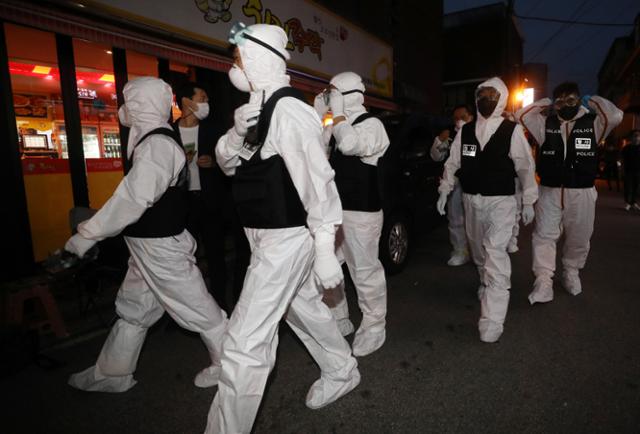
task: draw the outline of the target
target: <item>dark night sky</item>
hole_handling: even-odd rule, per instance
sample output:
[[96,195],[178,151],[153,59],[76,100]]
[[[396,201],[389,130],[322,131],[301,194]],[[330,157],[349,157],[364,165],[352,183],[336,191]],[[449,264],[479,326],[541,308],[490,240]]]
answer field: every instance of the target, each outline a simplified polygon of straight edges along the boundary
[[[607,27],[534,21],[517,19],[524,38],[524,62],[540,62],[548,64],[549,72],[548,88],[550,92],[556,84],[566,80],[577,81],[583,94],[594,94],[597,90],[597,74],[611,44],[616,37],[627,36],[634,27]],[[635,17],[640,11],[640,3],[635,0],[515,0],[515,11],[517,15],[546,17],[558,19],[614,23],[632,23]],[[497,0],[444,0],[444,12],[448,13],[499,2]],[[545,43],[555,32],[560,32],[544,47]]]

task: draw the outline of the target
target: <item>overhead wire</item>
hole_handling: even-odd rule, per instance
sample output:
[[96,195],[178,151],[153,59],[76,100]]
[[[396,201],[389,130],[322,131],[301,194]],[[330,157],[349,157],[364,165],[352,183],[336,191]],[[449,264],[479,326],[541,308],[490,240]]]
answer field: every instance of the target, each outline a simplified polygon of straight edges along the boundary
[[[538,55],[542,53],[549,45],[554,39],[571,26],[571,24],[565,24],[559,28],[551,35],[546,39],[540,47],[528,60],[529,63],[536,59]],[[583,0],[574,11],[571,15],[569,19],[578,19],[581,15],[581,11],[584,7],[587,4],[588,0]]]

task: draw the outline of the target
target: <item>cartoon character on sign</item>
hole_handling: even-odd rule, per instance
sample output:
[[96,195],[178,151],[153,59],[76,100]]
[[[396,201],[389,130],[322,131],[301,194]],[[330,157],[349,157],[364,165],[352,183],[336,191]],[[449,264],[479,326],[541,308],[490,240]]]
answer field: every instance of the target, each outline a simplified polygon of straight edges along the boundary
[[199,10],[203,12],[205,21],[212,23],[216,23],[220,20],[227,23],[233,17],[229,10],[233,0],[194,0]]

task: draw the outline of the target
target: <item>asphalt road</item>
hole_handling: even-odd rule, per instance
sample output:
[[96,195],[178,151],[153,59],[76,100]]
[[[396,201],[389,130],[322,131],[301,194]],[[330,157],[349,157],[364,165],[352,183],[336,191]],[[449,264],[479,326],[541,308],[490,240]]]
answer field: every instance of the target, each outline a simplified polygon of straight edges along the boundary
[[[388,278],[389,300],[387,342],[380,351],[359,360],[363,380],[356,390],[327,408],[312,412],[303,403],[308,388],[320,373],[310,357],[286,326],[282,327],[277,365],[269,385],[254,429],[258,433],[535,433],[640,432],[640,213],[624,213],[620,196],[601,190],[591,254],[582,276],[584,293],[573,298],[556,283],[556,298],[551,304],[530,306],[526,298],[532,284],[529,228],[522,230],[519,253],[513,255],[512,298],[504,334],[498,344],[480,343],[476,326],[480,308],[476,297],[477,279],[473,266],[450,268],[445,265],[449,250],[446,227],[442,226],[427,234],[412,254],[411,263],[402,274]],[[34,365],[0,381],[3,400],[0,431],[4,433],[119,433],[201,433],[205,427],[207,411],[217,388],[202,390],[191,385],[194,374],[208,362],[205,350],[198,338],[157,326],[149,335],[138,366],[136,387],[124,394],[98,394],[75,391],[66,385],[67,376],[94,363],[105,335],[49,354],[64,364],[47,372]],[[358,323],[356,303],[351,303],[354,320]]]

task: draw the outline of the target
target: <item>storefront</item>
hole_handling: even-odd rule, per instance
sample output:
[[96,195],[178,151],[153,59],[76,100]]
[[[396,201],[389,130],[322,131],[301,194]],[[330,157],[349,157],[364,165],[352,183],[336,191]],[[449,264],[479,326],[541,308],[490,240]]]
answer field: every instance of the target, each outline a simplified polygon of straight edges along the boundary
[[[17,274],[62,246],[70,234],[68,211],[74,206],[101,207],[112,193],[126,170],[126,129],[118,124],[117,109],[122,102],[122,89],[127,80],[140,76],[158,76],[176,87],[189,80],[203,82],[210,88],[213,116],[224,125],[230,124],[234,108],[246,97],[231,87],[225,75],[232,62],[225,39],[232,22],[266,22],[282,25],[290,36],[292,84],[304,91],[310,101],[324,87],[330,76],[343,70],[353,70],[364,76],[367,86],[367,104],[375,110],[397,110],[392,98],[392,48],[312,2],[288,0],[221,1],[219,8],[212,8],[207,1],[186,2],[178,6],[172,1],[134,2],[125,0],[67,2],[22,2],[1,0],[0,5],[0,91],[5,104],[0,111],[2,126],[2,163],[9,190],[12,215],[3,217],[3,223],[11,229],[10,241],[19,248],[11,274]],[[349,49],[350,44],[368,47],[355,57]],[[175,107],[174,118],[180,117]]]

